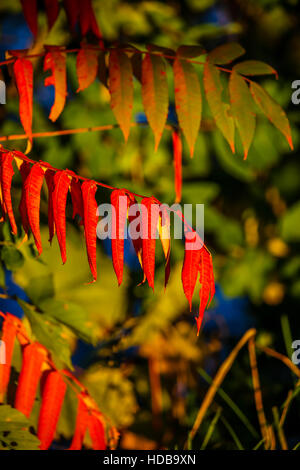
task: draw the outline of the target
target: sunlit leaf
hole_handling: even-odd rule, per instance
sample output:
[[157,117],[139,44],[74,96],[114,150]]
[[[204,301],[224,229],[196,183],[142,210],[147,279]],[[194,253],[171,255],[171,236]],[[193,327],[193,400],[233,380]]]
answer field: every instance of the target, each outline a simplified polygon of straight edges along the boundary
[[248,151],[254,136],[255,128],[255,118],[254,105],[249,88],[244,79],[233,70],[229,82],[229,91],[231,106],[231,112],[240,135],[244,150],[244,159],[247,158]]
[[178,116],[179,124],[188,143],[191,156],[193,156],[194,148],[200,125],[202,109],[202,98],[198,76],[192,64],[184,60],[177,56],[173,63],[175,98],[176,111]]

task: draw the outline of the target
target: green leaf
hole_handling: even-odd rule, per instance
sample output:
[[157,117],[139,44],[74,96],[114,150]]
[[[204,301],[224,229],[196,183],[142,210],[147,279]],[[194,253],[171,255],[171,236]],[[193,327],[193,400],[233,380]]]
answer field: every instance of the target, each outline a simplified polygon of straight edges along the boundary
[[275,74],[277,77],[277,73],[276,70],[269,65],[261,61],[253,60],[247,60],[239,63],[235,65],[233,69],[237,72],[244,75],[254,76],[257,75],[264,75]]
[[229,93],[231,105],[231,112],[240,135],[244,150],[244,159],[247,158],[248,151],[254,136],[255,128],[255,116],[254,105],[249,88],[244,79],[233,70],[229,80]]
[[63,326],[57,323],[54,319],[47,315],[42,313],[38,313],[33,306],[19,299],[18,301],[30,323],[31,328],[36,340],[48,349],[51,353],[55,362],[59,367],[66,366],[70,369],[74,369],[71,362],[71,353],[69,345],[65,338],[66,332]]
[[78,336],[86,342],[95,344],[95,331],[93,327],[93,323],[87,319],[87,315],[84,309],[80,306],[70,302],[64,302],[60,300],[52,299],[47,299],[40,304],[40,306],[43,311],[47,316],[52,318],[58,322],[62,323],[68,327]]
[[176,57],[173,64],[176,112],[178,116],[179,124],[187,141],[190,151],[191,156],[193,156],[195,143],[200,126],[202,109],[202,99],[199,81],[197,74],[192,64],[186,61]]
[[270,121],[285,137],[291,149],[293,150],[293,146],[290,127],[289,122],[286,115],[284,111],[262,87],[258,84],[254,82],[250,82],[250,90],[254,100],[259,108],[267,117]]
[[142,96],[143,104],[146,116],[155,136],[155,150],[157,150],[164,128],[166,122],[168,111],[168,86],[166,74],[166,69],[164,60],[161,57],[146,53],[142,63]]
[[7,405],[0,405],[0,450],[39,450],[40,440],[29,431],[30,424],[27,418],[22,413]]
[[222,100],[222,91],[223,87],[221,82],[219,70],[211,63],[207,60],[204,66],[204,77],[203,77],[206,96],[210,109],[217,126],[218,127],[229,144],[233,153],[235,152],[234,143],[234,122],[232,118],[229,114],[229,105]]
[[109,89],[111,96],[111,100],[110,105],[117,121],[124,135],[125,141],[127,141],[130,131],[132,110],[133,106],[133,78],[131,62],[126,53],[120,50],[114,49],[110,51],[109,60]]
[[212,51],[208,55],[208,59],[211,63],[220,65],[227,64],[231,62],[245,53],[244,48],[239,44],[235,42],[230,43],[219,46]]
[[37,305],[42,301],[46,299],[55,295],[54,279],[53,273],[49,273],[49,274],[37,276],[38,277],[32,277],[29,284],[26,288],[26,292],[28,296],[33,303]]
[[120,368],[106,367],[100,367],[96,365],[88,369],[81,378],[81,383],[88,389],[91,396],[95,399],[101,410],[101,412],[111,420],[113,424],[119,428],[124,428],[129,426],[133,423],[137,410],[137,406],[133,384],[125,375]]
[[197,45],[183,45],[179,47],[178,46],[177,53],[176,51],[177,56],[185,58],[193,58],[197,57],[206,53],[205,49],[201,46]]
[[19,268],[23,266],[24,262],[24,257],[22,253],[17,249],[14,246],[4,245],[1,251],[1,258],[3,262],[4,262],[7,269],[14,271]]
[[300,218],[300,201],[291,207],[283,216],[280,223],[281,235],[284,240],[288,242],[298,242],[300,239],[300,226],[299,222]]

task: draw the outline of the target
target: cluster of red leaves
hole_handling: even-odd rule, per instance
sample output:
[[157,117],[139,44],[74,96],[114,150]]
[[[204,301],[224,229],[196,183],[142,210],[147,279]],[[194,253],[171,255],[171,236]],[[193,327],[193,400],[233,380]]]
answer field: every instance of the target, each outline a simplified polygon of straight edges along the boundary
[[[79,224],[83,224],[88,260],[94,282],[97,278],[96,248],[98,215],[97,210],[96,192],[99,185],[106,186],[95,181],[81,178],[69,170],[59,170],[44,162],[34,162],[20,152],[0,149],[0,204],[3,221],[7,216],[14,236],[18,232],[12,205],[11,188],[14,171],[14,160],[20,172],[22,179],[22,190],[19,208],[22,225],[27,237],[32,233],[38,253],[42,254],[42,244],[40,230],[40,202],[42,185],[45,179],[48,189],[48,215],[49,237],[50,244],[56,233],[63,263],[67,261],[66,246],[66,206],[68,193],[70,192],[73,209],[73,218],[77,215],[79,220]],[[112,218],[112,255],[113,265],[119,285],[122,283],[124,258],[124,235],[127,219],[132,226],[136,222],[138,238],[132,236],[132,242],[144,274],[143,284],[146,280],[154,291],[156,235],[158,229],[166,262],[165,267],[165,288],[170,274],[170,220],[169,209],[153,197],[143,197],[140,205],[141,211],[132,215],[130,209],[133,204],[137,204],[134,194],[124,189],[109,188],[113,189],[111,196],[111,203],[116,215]],[[196,232],[190,229],[186,238],[185,253],[182,274],[182,281],[185,294],[191,306],[192,297],[194,291],[198,273],[200,273],[200,308],[199,317],[203,318],[203,313],[208,301],[208,296],[213,297],[214,289],[213,271],[211,256],[207,249]],[[191,242],[191,235],[195,240],[194,246]],[[198,333],[201,326],[198,321]],[[180,217],[184,220],[181,212]]]
[[[71,31],[75,33],[78,24],[80,27],[81,36],[85,36],[90,31],[96,38],[101,39],[102,36],[98,26],[92,6],[92,0],[64,0],[63,4],[67,17]],[[37,0],[21,0],[22,7],[24,16],[33,35],[36,37],[38,32],[38,15]],[[56,21],[60,11],[60,4],[58,0],[44,0],[44,9],[46,13],[48,22],[48,29],[50,30]]]
[[40,441],[40,449],[45,450],[49,448],[55,436],[56,431],[67,388],[68,385],[74,390],[78,398],[78,408],[74,435],[70,449],[81,450],[86,430],[89,430],[92,445],[94,450],[104,450],[107,446],[107,432],[112,440],[111,445],[114,446],[115,442],[116,431],[113,427],[108,430],[107,423],[97,406],[84,387],[75,376],[65,370],[58,370],[51,359],[50,354],[39,342],[30,342],[23,323],[16,317],[8,313],[4,314],[0,311],[0,315],[4,318],[2,329],[2,339],[6,347],[6,364],[0,364],[0,404],[4,399],[10,378],[12,358],[15,340],[19,340],[22,350],[22,364],[15,396],[14,407],[29,418],[31,414],[38,388],[40,383],[42,397],[37,428],[37,436]]

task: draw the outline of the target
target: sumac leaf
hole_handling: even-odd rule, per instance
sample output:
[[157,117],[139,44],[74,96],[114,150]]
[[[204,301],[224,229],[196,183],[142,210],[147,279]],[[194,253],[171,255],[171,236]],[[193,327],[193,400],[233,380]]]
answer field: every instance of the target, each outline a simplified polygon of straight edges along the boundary
[[106,448],[105,429],[102,421],[100,417],[96,416],[95,414],[91,414],[89,418],[88,427],[88,428],[92,442],[93,450],[105,450]]
[[29,418],[34,404],[38,385],[42,371],[42,366],[47,355],[47,351],[43,346],[36,342],[25,346],[23,351],[22,362],[22,366],[18,381],[18,385],[15,398],[14,407],[21,412],[27,417]]
[[98,70],[98,51],[90,46],[86,45],[82,45],[77,55],[76,64],[76,68],[79,87],[78,86],[77,92],[81,91],[85,89],[96,79]]
[[75,177],[73,177],[71,183],[70,190],[73,209],[72,216],[73,220],[77,214],[80,218],[80,224],[83,225],[83,201],[82,197],[81,184],[79,180]]
[[53,211],[53,198],[52,196],[54,188],[54,182],[55,172],[50,169],[47,169],[45,173],[45,179],[47,184],[48,190],[48,216],[49,238],[50,245],[52,242],[52,240],[55,233],[54,212]]
[[114,49],[110,51],[109,60],[109,89],[111,97],[110,105],[117,121],[124,135],[125,141],[127,141],[130,131],[133,102],[133,82],[131,62],[126,53],[120,50]]
[[211,63],[220,65],[227,64],[231,62],[245,53],[245,49],[239,44],[235,42],[224,44],[216,48],[208,54],[208,59]]
[[199,294],[200,298],[199,314],[196,319],[197,325],[197,335],[199,335],[200,328],[202,323],[205,310],[208,304],[209,299],[210,297],[210,303],[214,295],[215,290],[214,283],[214,278],[212,264],[212,259],[210,254],[205,247],[202,247],[200,255],[199,269],[200,275],[200,282],[201,286]]
[[67,386],[62,377],[60,372],[55,370],[47,373],[42,393],[42,401],[39,415],[37,435],[41,443],[39,448],[42,450],[47,450],[53,441],[60,414]]
[[116,274],[119,286],[121,285],[123,277],[124,251],[124,242],[125,226],[127,218],[127,211],[129,202],[126,194],[124,190],[119,190],[117,189],[111,192],[111,204],[114,209],[114,213],[112,219],[112,235],[111,239],[112,251],[112,258],[114,270]]
[[14,172],[12,163],[14,159],[14,156],[12,152],[2,152],[1,156],[0,167],[0,177],[1,189],[3,201],[3,207],[5,212],[8,216],[13,234],[16,235],[17,233],[17,228],[13,211],[11,197],[11,189],[12,179]]
[[293,144],[292,140],[291,131],[288,119],[284,111],[273,99],[260,85],[254,82],[250,82],[250,90],[254,100],[259,108],[267,117],[274,126],[283,134],[287,141],[291,149],[293,150]]
[[30,172],[25,181],[24,185],[25,201],[29,225],[33,235],[38,252],[40,255],[42,252],[42,247],[40,231],[40,195],[43,182],[44,178],[44,171],[39,163],[35,163],[32,167]]
[[141,202],[142,220],[142,262],[144,273],[148,282],[149,286],[154,290],[155,255],[156,237],[156,232],[158,224],[159,214],[159,205],[155,199],[151,197],[147,198],[143,198]]
[[32,141],[32,117],[33,95],[33,67],[31,61],[25,58],[19,57],[15,62],[13,68],[15,78],[19,96],[19,109],[20,119],[23,126],[25,132],[31,143]]
[[142,63],[142,97],[145,113],[150,126],[152,128],[155,138],[155,150],[157,149],[163,132],[167,117],[168,111],[168,86],[166,74],[166,69],[164,60],[160,57],[152,54],[146,53]]
[[255,131],[255,113],[253,100],[248,86],[244,79],[236,72],[234,67],[229,80],[229,93],[231,105],[231,112],[239,132],[244,150],[244,159],[247,158],[249,148],[253,139]]
[[202,109],[202,100],[200,86],[198,76],[192,64],[184,60],[177,56],[174,61],[173,66],[175,94],[175,103],[179,124],[187,141],[190,151],[191,156],[193,156],[194,148],[200,125]]
[[66,57],[65,52],[61,51],[60,46],[47,46],[47,52],[44,59],[44,71],[51,70],[51,75],[45,78],[44,84],[47,86],[53,85],[55,88],[55,97],[54,102],[51,108],[49,119],[55,122],[59,116],[64,109],[67,92],[66,69]]
[[25,182],[30,172],[31,168],[31,166],[29,162],[25,161],[23,161],[19,169],[21,175],[22,181],[22,189],[21,198],[19,206],[19,210],[21,218],[22,225],[24,230],[27,235],[29,234],[30,227],[28,219],[26,204],[25,192],[24,188]]
[[91,271],[93,277],[93,281],[96,281],[97,277],[96,249],[97,233],[96,234],[98,217],[97,214],[97,204],[95,196],[97,189],[97,184],[93,181],[84,181],[81,186],[83,200],[84,222],[84,230],[88,260]]
[[63,170],[56,172],[53,180],[54,186],[52,193],[54,222],[58,241],[60,249],[63,265],[66,261],[66,217],[65,213],[66,207],[67,196],[70,184],[70,178],[67,172]]
[[231,147],[232,152],[234,152],[234,122],[232,118],[229,114],[229,105],[222,100],[222,91],[223,87],[221,82],[219,70],[207,59],[204,66],[204,75],[203,77],[206,96],[211,112],[216,124]]
[[189,303],[190,311],[192,307],[192,299],[198,276],[199,270],[199,266],[202,243],[199,236],[197,232],[186,231],[185,236],[185,248],[183,266],[181,275],[183,288],[186,297]]
[[78,397],[77,415],[76,418],[75,430],[71,444],[68,450],[81,450],[83,444],[84,438],[89,422],[89,413],[86,404],[84,403],[83,394],[79,394]]
[[48,24],[48,29],[51,30],[58,16],[59,12],[59,5],[58,0],[44,0]]
[[240,62],[234,66],[234,70],[239,73],[243,75],[253,76],[258,75],[268,75],[273,74],[277,77],[277,73],[276,70],[267,64],[261,61],[253,60],[249,60],[241,62]]
[[34,37],[37,35],[38,24],[37,21],[37,0],[21,0],[22,7],[25,19]]

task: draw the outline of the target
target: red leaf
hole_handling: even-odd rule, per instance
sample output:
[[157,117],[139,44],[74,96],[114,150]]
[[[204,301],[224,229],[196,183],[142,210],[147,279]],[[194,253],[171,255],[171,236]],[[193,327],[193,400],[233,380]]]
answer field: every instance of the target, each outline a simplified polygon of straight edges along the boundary
[[28,219],[26,204],[26,199],[25,192],[24,188],[25,182],[30,172],[31,168],[31,166],[29,162],[25,161],[23,161],[19,169],[22,179],[22,191],[21,198],[19,206],[19,210],[21,217],[22,225],[24,230],[27,235],[29,234],[30,227]]
[[84,395],[79,393],[78,398],[78,402],[76,422],[74,435],[69,450],[81,450],[82,448],[84,437],[88,426],[89,420],[89,414],[88,409],[83,399]]
[[80,1],[79,2],[79,15],[80,25],[82,36],[84,36],[90,31],[92,31],[94,35],[98,38],[101,38],[102,36],[97,23],[92,6],[92,4],[91,0],[85,0],[84,2]]
[[19,320],[13,315],[7,313],[3,323],[2,330],[2,335],[1,340],[5,346],[5,362],[3,365],[0,361],[0,403],[3,402],[4,397],[6,392],[10,377],[11,364],[12,360],[14,345],[17,332],[17,327]]
[[92,414],[89,418],[88,428],[92,442],[93,448],[95,450],[106,450],[105,430],[102,422],[100,416],[97,416]]
[[46,77],[44,82],[45,86],[53,85],[55,88],[55,99],[52,107],[50,112],[49,119],[54,122],[58,118],[62,111],[63,111],[67,94],[66,69],[66,57],[65,53],[60,50],[59,46],[47,46],[48,51],[45,56],[44,63],[44,71],[51,70],[52,75]]
[[68,192],[70,184],[70,178],[67,171],[61,171],[55,173],[54,179],[54,188],[52,193],[53,205],[53,211],[55,227],[63,264],[66,262],[66,221],[65,212],[67,197]]
[[47,17],[48,23],[48,29],[50,30],[54,24],[58,16],[59,12],[59,7],[58,0],[44,0]]
[[95,196],[97,190],[97,186],[95,182],[90,180],[88,181],[84,181],[81,187],[82,191],[83,202],[84,216],[84,229],[86,244],[88,259],[94,282],[97,278],[96,249],[97,233],[96,234],[98,218],[97,213],[97,204]]
[[47,169],[45,173],[45,177],[48,189],[48,215],[49,237],[49,241],[51,245],[52,241],[52,240],[55,233],[54,212],[53,214],[53,196],[52,198],[54,187],[54,180],[55,172],[50,169]]
[[[202,243],[199,236],[196,232],[192,232],[188,231],[185,235],[185,250],[183,266],[182,271],[182,279],[183,289],[190,306],[190,312],[192,307],[192,299],[198,275],[201,250]],[[193,241],[196,244],[193,247]]]
[[33,93],[33,67],[31,61],[27,59],[20,57],[15,62],[13,68],[17,87],[19,95],[19,109],[20,119],[23,126],[25,132],[31,143],[32,141],[32,115]]
[[196,319],[197,325],[197,336],[200,330],[204,314],[206,308],[211,295],[211,301],[214,294],[214,286],[212,266],[212,260],[210,254],[204,246],[201,250],[200,261],[199,266],[201,287],[200,292],[200,301],[199,314]]
[[23,352],[22,365],[21,371],[19,377],[14,406],[19,411],[29,418],[33,407],[38,385],[42,371],[42,366],[46,356],[47,352],[43,346],[36,342],[31,344],[26,345]]
[[149,285],[154,291],[154,283],[155,261],[156,232],[158,223],[159,215],[159,205],[156,200],[152,197],[142,199],[141,203],[142,209],[142,262],[145,275]]
[[0,180],[1,184],[2,195],[3,201],[3,206],[4,212],[8,214],[8,216],[12,230],[12,232],[15,236],[17,233],[17,228],[15,220],[12,206],[11,195],[11,187],[12,179],[14,172],[12,163],[14,159],[13,152],[3,152],[1,156]]
[[112,249],[112,255],[113,265],[117,278],[119,286],[121,285],[123,277],[124,251],[124,237],[125,227],[127,216],[127,211],[129,203],[127,196],[124,190],[120,190],[116,189],[111,194],[111,203],[115,210],[115,214],[113,214],[112,221],[112,237],[111,241]]
[[67,386],[58,371],[50,371],[47,376],[42,394],[42,402],[39,416],[37,436],[41,442],[40,447],[41,450],[47,450],[50,446],[53,440],[62,407]]
[[77,55],[76,66],[77,75],[79,86],[77,92],[81,91],[85,89],[96,79],[98,70],[98,51],[88,46],[82,45]]
[[27,23],[34,37],[37,35],[37,26],[38,28],[37,21],[37,1],[35,0],[21,0],[22,7],[24,16]]
[[177,131],[172,132],[173,152],[174,165],[175,181],[175,189],[176,197],[175,202],[178,203],[181,201],[182,183],[182,143],[180,135]]
[[40,196],[41,188],[43,183],[44,175],[44,171],[39,163],[35,163],[32,167],[30,172],[24,184],[25,200],[26,207],[29,225],[33,234],[36,246],[39,254],[43,253],[42,252],[42,247],[40,231],[40,213],[39,215],[40,207]]
[[66,11],[67,17],[72,31],[74,32],[75,30],[79,15],[79,1],[77,0],[64,0],[64,7]]
[[[131,235],[129,230],[129,233],[136,253],[140,263],[140,264],[142,268],[142,247],[141,228],[139,223],[138,223],[136,228],[136,232],[140,234],[140,236],[136,238],[132,236]],[[130,225],[134,224],[134,221],[138,219],[139,215],[137,213],[135,214],[132,213],[132,206],[136,206],[137,208],[137,202],[133,195],[129,195],[129,202],[128,217],[129,223]]]
[[73,208],[72,218],[74,219],[77,214],[81,219],[80,223],[82,226],[83,222],[83,202],[82,198],[81,185],[79,180],[75,177],[73,177],[71,182],[71,186],[70,189]]

